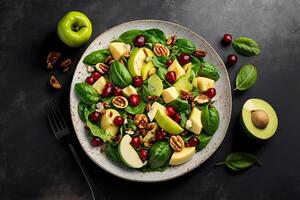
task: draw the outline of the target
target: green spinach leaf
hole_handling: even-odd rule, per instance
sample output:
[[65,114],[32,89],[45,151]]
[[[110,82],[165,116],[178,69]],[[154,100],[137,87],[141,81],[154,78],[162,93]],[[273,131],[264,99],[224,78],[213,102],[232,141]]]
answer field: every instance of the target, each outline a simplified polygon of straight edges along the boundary
[[165,142],[157,142],[150,148],[149,155],[148,165],[150,169],[156,169],[162,166],[167,163],[170,158],[172,154],[171,147],[170,149],[169,143]]
[[200,66],[201,68],[203,61],[204,63],[203,59],[200,59],[194,56],[191,56],[192,70],[194,73],[196,77],[199,73],[200,69]]
[[255,164],[256,164],[259,166],[261,166],[262,165],[260,161],[254,156],[248,153],[242,152],[233,152],[226,156],[226,158],[224,162],[217,163],[216,165],[218,165],[225,164],[228,168],[232,170],[237,171],[249,168]]
[[94,88],[90,85],[86,83],[76,83],[75,86],[75,90],[77,95],[82,102],[88,105],[94,104],[98,102],[99,100],[98,93],[95,88]]
[[200,141],[199,144],[198,149],[200,150],[206,147],[210,140],[211,140],[212,136],[206,134],[202,132],[198,137],[199,141]]
[[106,154],[108,158],[112,160],[113,161],[123,164],[123,162],[122,162],[118,151],[118,147],[113,145],[114,144],[109,143],[105,151]]
[[234,89],[241,90],[246,90],[252,87],[255,83],[257,79],[257,71],[255,66],[250,64],[244,66],[240,69],[236,79],[236,88]]
[[109,72],[108,72],[110,77],[113,81],[116,86],[124,88],[132,83],[132,78],[129,72],[126,67],[122,63],[115,61],[115,63],[114,61],[110,67]]
[[84,102],[79,102],[78,107],[78,113],[82,121],[86,122],[88,119],[89,114],[95,110],[96,108],[95,109],[95,104],[90,105],[90,106],[83,103]]
[[219,75],[215,67],[215,66],[208,62],[205,62],[203,66],[202,64],[199,70],[199,75],[212,79],[216,81],[218,80],[220,76]]
[[248,37],[239,37],[234,40],[232,44],[234,48],[239,54],[247,56],[254,56],[260,54],[261,51],[259,46],[256,41]]
[[170,103],[169,104],[169,105],[174,107],[176,110],[177,111],[181,112],[182,111],[190,110],[191,109],[190,105],[187,100],[183,100],[179,97]]
[[141,103],[137,106],[133,107],[129,105],[125,108],[125,111],[129,113],[130,114],[134,115],[138,114],[142,114],[144,112],[146,105],[147,104],[143,102],[139,102]]
[[117,40],[120,41],[121,41],[128,44],[133,45],[133,40],[134,40],[136,36],[143,34],[144,34],[144,31],[140,30],[130,30],[128,31],[127,31],[121,34]]
[[110,54],[109,50],[105,49],[100,50],[96,51],[95,51],[89,54],[84,58],[83,63],[89,65],[96,65],[97,63],[101,63],[105,61],[106,59]]
[[86,124],[88,128],[89,128],[92,135],[100,138],[105,142],[109,140],[111,136],[110,134],[106,132],[102,129],[98,125],[94,124],[88,120],[87,120]]
[[151,89],[150,91],[148,87],[148,82],[146,79],[144,83],[143,82],[142,90],[142,94],[141,92],[143,100],[146,102],[148,101],[147,97],[149,96],[153,96],[152,91],[151,93]]
[[192,41],[185,39],[183,39],[179,38],[178,40],[177,38],[175,45],[178,47],[179,51],[184,53],[191,54],[194,52],[195,52],[196,48],[194,43]]
[[166,40],[166,36],[164,32],[162,30],[158,29],[147,29],[149,30],[145,30],[146,33],[150,35],[155,36],[157,38],[158,38],[163,41]]
[[134,121],[135,120],[129,119],[128,120],[127,128],[129,128],[133,131],[136,131],[137,129],[137,127]]
[[209,104],[206,104],[203,109],[202,112],[201,116],[201,120],[203,125],[203,127],[207,134],[212,135],[214,134],[217,129],[219,125],[219,114],[216,108],[213,107],[209,108]]

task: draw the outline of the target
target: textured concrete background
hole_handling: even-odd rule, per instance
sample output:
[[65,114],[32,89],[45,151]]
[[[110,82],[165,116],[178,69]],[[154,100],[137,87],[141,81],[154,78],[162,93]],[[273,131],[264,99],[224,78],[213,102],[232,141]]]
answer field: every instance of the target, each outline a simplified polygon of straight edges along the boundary
[[[136,19],[160,19],[178,23],[191,29],[208,40],[224,60],[227,54],[234,52],[231,47],[222,47],[219,42],[224,33],[230,33],[235,37],[243,35],[255,38],[262,47],[262,54],[257,58],[239,57],[238,63],[228,69],[233,84],[238,69],[244,64],[256,63],[259,73],[258,81],[251,90],[241,93],[233,92],[233,107],[232,120],[226,138],[216,153],[203,165],[189,174],[169,182],[150,184],[134,183],[121,180],[103,171],[87,158],[77,145],[82,159],[93,176],[96,183],[104,192],[108,199],[191,199],[229,199],[300,199],[300,165],[299,154],[300,150],[299,113],[300,35],[300,0],[285,1],[275,0],[251,0],[245,1],[233,0],[219,1],[215,0],[141,1],[64,1],[60,0],[42,1],[2,1],[0,3],[0,17],[1,21],[0,36],[0,165],[0,199],[91,199],[90,193],[83,177],[68,149],[56,141],[49,131],[43,111],[43,104],[50,99],[55,98],[60,99],[66,117],[68,117],[68,93],[74,67],[87,45],[78,49],[68,49],[57,39],[55,31],[57,22],[68,10],[81,10],[89,16],[93,24],[93,34],[92,39],[105,30],[120,23]],[[268,142],[257,144],[244,137],[239,128],[238,115],[245,100],[254,97],[262,98],[272,103],[278,113],[280,125],[276,135]],[[66,57],[72,57],[74,61],[73,69],[65,74],[54,72],[63,83],[65,89],[61,92],[52,91],[46,86],[50,73],[46,70],[45,57],[50,50],[62,51]],[[214,167],[215,163],[221,160],[231,151],[247,151],[256,155],[264,163],[262,168],[255,167],[240,174],[232,174],[220,167]]]

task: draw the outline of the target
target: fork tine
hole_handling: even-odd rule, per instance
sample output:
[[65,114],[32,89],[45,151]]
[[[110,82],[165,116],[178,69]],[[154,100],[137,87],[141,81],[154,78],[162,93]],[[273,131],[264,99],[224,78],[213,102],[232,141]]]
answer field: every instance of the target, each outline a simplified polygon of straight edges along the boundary
[[48,121],[52,130],[53,133],[57,132],[58,129],[55,122],[52,117],[52,114],[50,110],[50,106],[49,103],[47,103],[45,104],[45,108],[47,115]]
[[55,101],[54,101],[56,113],[58,117],[60,120],[59,121],[63,128],[64,126],[64,128],[67,127],[67,125],[61,112],[58,106],[58,103]]

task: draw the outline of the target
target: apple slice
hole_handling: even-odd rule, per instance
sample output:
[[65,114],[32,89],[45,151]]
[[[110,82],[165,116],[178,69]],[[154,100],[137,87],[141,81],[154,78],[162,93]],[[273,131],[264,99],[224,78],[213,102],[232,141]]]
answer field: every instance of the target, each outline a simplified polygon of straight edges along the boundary
[[128,61],[128,69],[130,73],[133,77],[137,76],[141,76],[142,66],[143,68],[145,57],[146,59],[146,55],[143,49],[144,48],[135,48],[132,53]]
[[[153,65],[152,61],[148,61],[150,62],[144,62],[143,66],[142,67],[141,73],[143,80],[146,80],[147,79],[149,75],[149,71],[154,68],[155,68],[154,63]],[[146,55],[146,57],[155,57],[155,55],[150,49],[146,48],[144,48],[144,51]]]
[[173,134],[179,134],[185,130],[181,127],[181,126],[168,116],[166,115],[168,114],[164,113],[159,109],[158,109],[155,116],[155,119],[159,126],[163,129],[168,133]]
[[174,152],[170,159],[169,164],[172,165],[180,165],[187,162],[187,161],[191,160],[195,153],[195,147],[185,147],[182,151],[178,152]]
[[120,156],[124,164],[125,164],[129,167],[134,168],[139,168],[143,167],[144,164],[135,150],[130,144],[132,139],[129,135],[125,135],[121,140],[120,145],[119,143],[118,149]]
[[154,95],[159,97],[162,93],[163,89],[163,85],[162,81],[157,74],[153,74],[153,75],[149,77],[148,82],[148,88],[151,92]]

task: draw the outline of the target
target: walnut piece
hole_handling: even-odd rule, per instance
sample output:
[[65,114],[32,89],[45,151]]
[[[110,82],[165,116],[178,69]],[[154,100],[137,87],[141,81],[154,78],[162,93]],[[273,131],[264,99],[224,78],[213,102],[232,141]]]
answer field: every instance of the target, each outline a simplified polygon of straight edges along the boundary
[[170,46],[174,45],[176,42],[176,35],[172,35],[174,36],[170,36],[167,40],[166,44]]
[[196,57],[201,58],[205,57],[207,54],[207,52],[203,50],[199,49],[197,49],[194,53],[193,55]]
[[137,114],[136,116],[135,114],[134,121],[138,128],[142,129],[146,128],[146,127],[148,123],[148,119],[146,115],[144,114]]
[[185,91],[181,91],[180,96],[181,99],[184,100],[189,100],[193,99],[193,94],[191,92]]
[[109,70],[109,68],[106,64],[102,63],[98,63],[95,65],[95,69],[102,75],[108,72]]
[[62,68],[63,72],[65,72],[69,70],[70,66],[72,63],[71,58],[70,60],[69,58],[65,60],[60,63],[60,67]]
[[176,135],[172,135],[170,138],[170,145],[173,150],[177,152],[181,151],[185,147],[184,140],[180,137],[182,136]]
[[47,69],[53,69],[53,65],[56,63],[59,58],[61,54],[62,53],[56,52],[50,52],[47,57],[46,64],[47,62]]
[[169,49],[164,46],[164,45],[157,43],[156,43],[153,48],[153,50],[155,54],[155,55],[159,57],[160,56],[169,56],[170,54],[170,53]]
[[61,89],[62,87],[60,83],[55,77],[55,76],[52,75],[50,78],[49,82],[52,87],[52,88],[57,89]]
[[128,105],[128,101],[125,97],[121,96],[117,96],[112,99],[112,103],[114,106],[115,107],[121,109],[125,109]]
[[147,101],[150,102],[156,101],[158,98],[159,97],[154,95],[152,96],[147,96]]
[[200,104],[204,104],[210,101],[210,98],[203,94],[199,94],[195,99],[194,101],[199,104],[202,105]]

